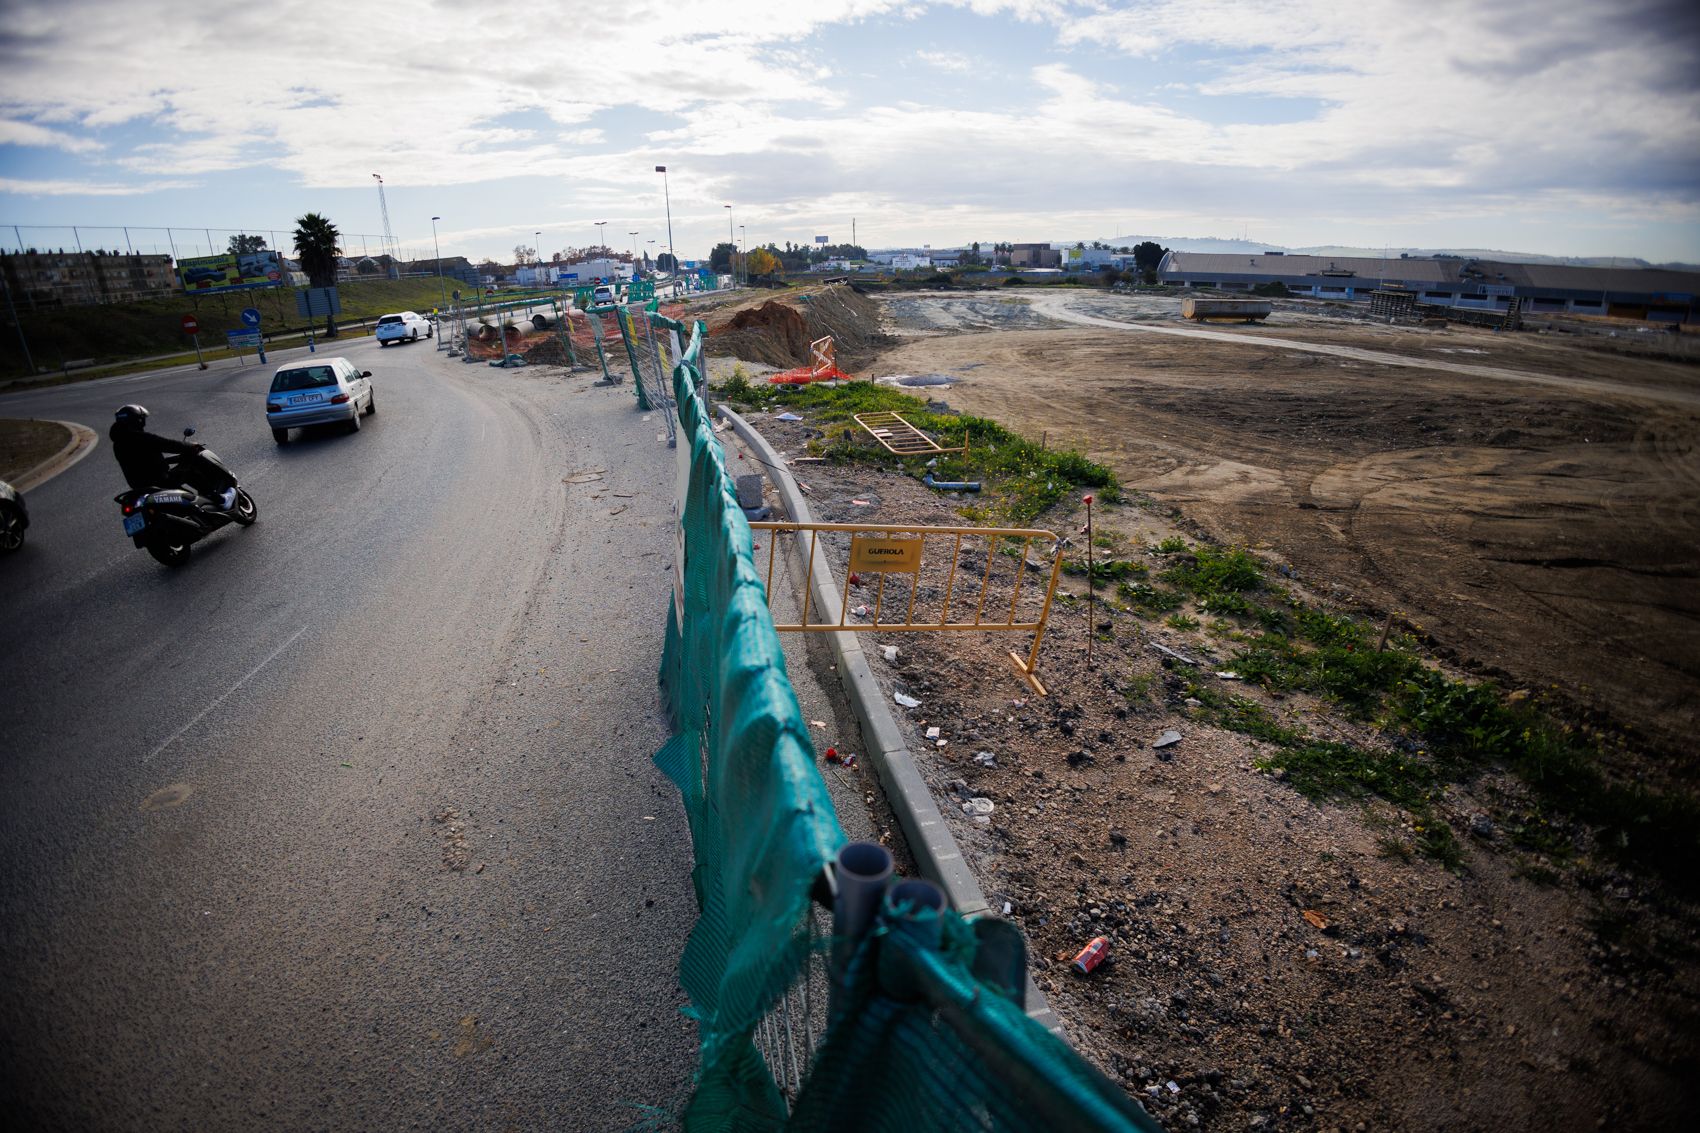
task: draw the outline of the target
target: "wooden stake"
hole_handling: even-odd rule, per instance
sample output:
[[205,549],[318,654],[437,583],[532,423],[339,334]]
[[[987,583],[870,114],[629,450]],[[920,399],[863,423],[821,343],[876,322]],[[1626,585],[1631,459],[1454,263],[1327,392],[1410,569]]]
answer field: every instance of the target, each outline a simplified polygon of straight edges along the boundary
[[1383,652],[1387,640],[1394,621],[1394,612],[1390,610],[1386,618],[1379,637],[1376,649],[1377,653]]
[[1086,509],[1086,527],[1088,570],[1088,633],[1086,647],[1088,669],[1092,667],[1093,638],[1095,634],[1095,580],[1093,568],[1094,559],[1093,550],[1092,495],[1087,495],[1083,498]]

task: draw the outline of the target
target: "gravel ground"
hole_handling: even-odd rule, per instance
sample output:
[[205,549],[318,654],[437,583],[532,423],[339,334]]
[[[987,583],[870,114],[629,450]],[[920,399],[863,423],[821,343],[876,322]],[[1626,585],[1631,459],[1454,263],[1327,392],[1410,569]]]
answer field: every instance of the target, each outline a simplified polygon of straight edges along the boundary
[[[1695,911],[1656,885],[1586,857],[1565,864],[1511,848],[1487,816],[1519,787],[1491,775],[1450,791],[1442,812],[1464,845],[1461,869],[1388,852],[1416,836],[1409,817],[1382,803],[1313,803],[1254,765],[1260,742],[1198,722],[1159,643],[1210,663],[1225,651],[1204,632],[1179,632],[1100,605],[1096,617],[1109,627],[1085,665],[1086,617],[1079,586],[1066,582],[1040,661],[1051,696],[1036,699],[1001,656],[1007,641],[966,635],[874,635],[873,642],[900,646],[891,666],[870,651],[880,678],[914,696],[912,747],[994,905],[1005,902],[1032,942],[1037,977],[1077,1046],[1171,1128],[1238,1129],[1674,1128],[1696,1100]],[[822,521],[950,523],[955,503],[906,478],[867,468],[797,465]],[[1178,518],[1130,506],[1098,509],[1099,529],[1147,543],[1192,531]],[[1277,701],[1237,683],[1232,689],[1330,738],[1361,738],[1361,729],[1302,695]],[[1069,961],[1095,935],[1109,936],[1113,960],[1085,979],[1070,972]],[[751,418],[783,454],[801,451],[807,426]],[[953,803],[988,798],[996,809],[980,824]],[[1073,510],[1048,517],[1054,529],[1074,533],[1082,516]],[[1160,751],[1151,744],[1171,728],[1184,739]]]

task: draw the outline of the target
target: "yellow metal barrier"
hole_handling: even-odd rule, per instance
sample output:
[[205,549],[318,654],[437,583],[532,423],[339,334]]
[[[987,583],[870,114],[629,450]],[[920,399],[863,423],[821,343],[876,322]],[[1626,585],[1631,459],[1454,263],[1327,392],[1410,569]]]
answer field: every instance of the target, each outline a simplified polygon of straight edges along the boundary
[[[1037,674],[1037,661],[1062,565],[1062,550],[1055,533],[1041,529],[781,522],[751,522],[750,529],[772,533],[767,540],[766,586],[770,608],[778,535],[807,533],[807,550],[800,550],[805,566],[802,607],[797,623],[774,623],[779,632],[931,631],[1032,632],[1035,638],[1025,658],[1013,651],[1007,653],[1018,672],[1040,696],[1047,693]],[[817,550],[823,533],[848,537],[847,577],[835,621],[811,620],[810,613]],[[1036,541],[1050,544],[1051,563],[1041,608],[1036,620],[1017,620],[1030,547]],[[1003,548],[1020,547],[1012,557],[1014,578],[1006,609],[1001,595],[991,602],[995,564]],[[908,575],[912,579],[906,599],[896,585],[902,620],[881,620],[888,611],[884,593],[887,575]],[[875,579],[872,603],[852,608],[848,575],[870,574]],[[965,539],[973,556],[976,544],[983,542],[985,563],[976,587],[970,575],[962,570]],[[943,583],[935,618],[916,618],[918,603],[924,616],[934,611],[933,598],[921,603],[924,570]],[[929,560],[929,550],[942,544],[949,547],[948,567],[944,566],[942,553]],[[972,620],[966,620],[968,607],[972,606]]]
[[943,448],[897,412],[884,411],[855,414],[853,419],[891,453],[906,457],[960,452],[966,454],[968,450],[968,435],[964,434],[964,444],[958,448]]

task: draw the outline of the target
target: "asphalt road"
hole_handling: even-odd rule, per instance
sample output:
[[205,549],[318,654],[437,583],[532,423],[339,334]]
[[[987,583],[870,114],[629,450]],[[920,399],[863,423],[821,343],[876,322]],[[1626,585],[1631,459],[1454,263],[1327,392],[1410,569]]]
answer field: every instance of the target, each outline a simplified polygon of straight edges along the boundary
[[[551,368],[505,372],[450,360],[425,341],[381,350],[369,339],[333,347],[373,373],[379,413],[356,435],[330,431],[278,448],[262,420],[270,368],[217,366],[0,396],[0,414],[84,422],[103,437],[93,454],[28,495],[33,524],[24,550],[0,563],[0,1101],[15,1128],[622,1128],[685,1099],[696,1054],[674,967],[693,916],[688,832],[676,793],[648,760],[667,734],[654,683],[670,594],[668,512],[673,460],[624,387],[604,389]],[[258,500],[259,523],[215,533],[180,570],[164,569],[124,538],[113,497],[122,484],[104,437],[113,408],[131,400],[148,405],[156,432],[194,424]]]

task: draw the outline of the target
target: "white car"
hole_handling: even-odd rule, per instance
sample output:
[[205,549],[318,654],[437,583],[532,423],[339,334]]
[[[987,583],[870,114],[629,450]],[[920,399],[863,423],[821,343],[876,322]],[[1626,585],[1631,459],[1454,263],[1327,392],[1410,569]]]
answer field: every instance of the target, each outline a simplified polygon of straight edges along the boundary
[[400,340],[416,340],[422,337],[429,339],[434,336],[434,326],[430,321],[413,311],[405,311],[382,316],[377,323],[375,335],[381,347]]
[[594,288],[591,300],[591,307],[599,307],[613,305],[617,302],[615,290],[612,286],[600,285]]

